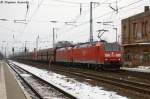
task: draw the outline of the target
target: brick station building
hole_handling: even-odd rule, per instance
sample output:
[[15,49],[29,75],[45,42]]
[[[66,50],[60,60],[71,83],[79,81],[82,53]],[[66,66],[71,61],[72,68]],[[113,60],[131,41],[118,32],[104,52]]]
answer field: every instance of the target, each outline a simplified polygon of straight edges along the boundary
[[123,65],[132,66],[130,67],[137,66],[150,66],[150,13],[149,6],[146,6],[144,12],[127,18],[122,20],[122,43],[124,51],[124,58],[125,64]]

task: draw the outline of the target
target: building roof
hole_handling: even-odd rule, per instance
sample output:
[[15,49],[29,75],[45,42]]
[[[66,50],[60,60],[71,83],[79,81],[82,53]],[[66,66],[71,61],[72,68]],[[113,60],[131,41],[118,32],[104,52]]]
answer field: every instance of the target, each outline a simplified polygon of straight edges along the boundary
[[145,12],[139,13],[137,14],[129,17],[122,20],[123,21],[130,19],[130,20],[134,20],[148,16],[150,16],[150,10],[146,11],[143,11]]

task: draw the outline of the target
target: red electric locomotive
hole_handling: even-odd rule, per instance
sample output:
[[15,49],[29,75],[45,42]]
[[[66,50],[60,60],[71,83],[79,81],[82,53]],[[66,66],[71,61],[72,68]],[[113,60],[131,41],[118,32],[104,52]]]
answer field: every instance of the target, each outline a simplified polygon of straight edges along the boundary
[[[120,47],[118,43],[108,43],[105,41],[101,41],[97,42],[93,42],[92,44],[88,42],[89,43],[86,43],[78,44],[72,47],[68,47],[60,48],[56,49],[56,54],[55,58],[57,63],[64,63],[71,64],[75,64],[75,66],[79,66],[81,67],[85,66],[89,68],[104,68],[102,69],[111,68],[116,69],[120,68],[120,67],[122,63],[122,53]],[[86,65],[83,65],[84,63]],[[81,63],[82,65],[80,65]]]

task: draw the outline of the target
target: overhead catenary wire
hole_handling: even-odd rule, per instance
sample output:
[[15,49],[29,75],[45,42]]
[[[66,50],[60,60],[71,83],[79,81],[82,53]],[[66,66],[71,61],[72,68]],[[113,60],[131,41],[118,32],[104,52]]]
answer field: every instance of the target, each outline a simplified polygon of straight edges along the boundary
[[[89,19],[88,21],[85,21],[75,27],[72,27],[61,32],[69,31],[76,28],[86,24],[89,23]],[[121,10],[135,4],[140,2],[144,0],[138,0],[138,1],[131,3],[127,5],[123,6],[117,9],[120,10]],[[103,15],[93,18],[93,20],[98,19],[107,15],[114,13],[114,11],[110,11],[108,12],[103,14]]]
[[[30,23],[32,20],[34,16],[37,12],[40,7],[40,6],[44,5],[42,4],[44,0],[40,0],[42,1],[38,0],[38,5],[36,9],[29,20],[26,21],[28,22],[24,27],[23,32],[24,32],[26,28]],[[82,6],[85,5],[89,5],[89,3],[79,2],[74,2],[62,0],[51,0],[53,1],[57,2],[55,1],[63,3],[74,4],[78,5],[82,4]],[[81,16],[78,16],[80,15],[76,16],[75,20],[79,20],[77,19]],[[101,3],[100,1],[100,4],[106,4],[104,3],[108,0],[105,0],[105,1]],[[33,1],[34,0],[32,0],[32,1]],[[95,6],[95,8],[96,8],[96,7]],[[86,12],[87,12],[87,11],[86,10]]]
[[71,4],[80,5],[78,4],[90,5],[88,3],[80,2],[75,2],[62,0],[54,0],[52,1],[58,2]]
[[[80,14],[79,14],[74,18],[72,22],[76,22],[75,23],[80,19],[78,18],[85,16],[88,12],[89,14],[89,10],[91,8],[87,8],[89,9],[87,10],[83,12],[82,12],[82,16],[81,13],[81,12],[80,12]],[[108,1],[106,0],[100,3],[101,2],[95,2],[97,5],[92,8],[94,9],[100,6],[100,5],[107,4],[111,4],[109,3],[105,3]],[[67,26],[64,26],[60,28],[65,28]],[[80,4],[80,8],[81,7],[81,4]],[[80,11],[82,10],[81,9],[81,8],[80,9]],[[113,1],[112,3],[114,3]],[[76,26],[75,24],[74,26]],[[120,0],[120,1],[121,1],[122,0]],[[88,2],[88,4],[89,4],[89,3]]]
[[[86,24],[86,22],[83,22],[77,26],[78,28],[79,25]],[[100,16],[93,19],[98,19],[104,16]],[[119,10],[126,8],[127,7],[120,7]],[[142,0],[137,0],[140,1],[144,1]],[[128,6],[134,5],[132,4]],[[34,21],[33,18],[32,21]],[[88,20],[87,24],[89,22]],[[112,13],[114,12],[113,10]],[[76,27],[72,27],[75,28],[76,28]],[[110,12],[109,11],[109,13],[110,13]],[[107,15],[107,14],[106,13],[106,15]],[[68,31],[68,30],[67,29],[67,31]]]
[[[92,8],[94,9],[100,6],[101,5],[106,4],[111,4],[116,2],[108,3],[107,2],[107,0],[103,1],[105,2],[98,2],[96,3],[100,3],[96,6]],[[77,21],[81,16],[81,14],[80,14],[76,16],[74,20]],[[84,14],[84,15],[88,13],[89,13],[89,9],[85,11]],[[118,1],[121,2],[123,0]],[[83,15],[83,14],[82,13],[82,15]]]
[[[36,14],[42,4],[44,0],[41,0],[40,2],[38,2],[38,4],[35,10],[34,11],[29,19],[27,20],[27,15],[26,15],[26,22],[28,23],[24,25],[23,29],[22,29],[22,32],[20,32],[22,34],[25,32],[26,28],[28,27],[33,18]],[[28,10],[30,10],[29,8]],[[33,1],[33,0],[32,0]],[[28,14],[28,13],[27,14]],[[21,37],[21,36],[20,37]]]
[[42,1],[38,2],[37,8],[35,9],[28,22],[24,27],[23,32],[25,31],[25,30],[32,20],[34,16],[34,14],[35,16],[37,12],[41,6],[44,0],[40,0]]
[[[141,5],[139,5],[135,7],[129,9],[136,9],[143,6],[143,4]],[[80,35],[80,39],[81,38],[87,35],[88,34],[82,34],[84,35]],[[120,23],[119,25],[121,25]],[[123,12],[122,11],[122,13],[123,13]],[[67,32],[66,31],[66,33],[67,33]]]
[[[106,0],[102,2],[98,2],[96,3],[100,3],[96,6],[92,8],[94,9],[100,6],[100,5],[109,4],[107,5],[111,4],[116,3],[116,1],[110,2],[106,2],[109,0]],[[89,9],[85,11],[84,11],[82,15],[78,14],[73,20],[73,22],[77,22],[81,16],[82,18],[84,14],[84,17],[88,12],[89,14]],[[60,27],[64,29],[66,26],[62,26],[64,27]],[[80,21],[81,25],[81,26],[85,24],[84,23],[82,24]],[[122,1],[123,0],[120,0],[118,3]],[[75,24],[76,28],[78,25],[76,26]],[[117,5],[116,4],[116,6],[117,6]],[[88,22],[89,22],[89,21],[88,20]],[[80,22],[78,22],[78,23],[79,23]],[[68,30],[68,29],[67,28],[67,30]]]
[[[130,6],[134,4],[135,4],[141,1],[143,1],[143,0],[138,0],[138,2],[135,3],[135,2],[134,3],[130,3],[131,4],[125,5],[126,7],[123,6],[123,7],[120,7],[120,10],[122,10],[129,7]],[[66,30],[64,30],[67,31],[66,33],[68,33],[68,31],[69,31],[76,28],[76,27],[72,27]],[[141,5],[138,5],[137,7],[134,7],[130,9],[135,9],[141,6]],[[80,24],[81,27],[83,25],[86,24],[86,22],[85,23],[82,23]],[[81,35],[83,37],[83,36],[86,36],[87,37],[87,34],[86,35]],[[105,15],[109,14],[110,12]],[[123,11],[120,12],[123,13]],[[103,17],[102,15],[101,17]],[[61,32],[61,33],[63,33]],[[143,4],[142,4],[143,5]],[[77,26],[78,27],[78,26]],[[64,32],[64,31],[63,32]],[[81,38],[81,37],[80,37]]]
[[[29,25],[32,20],[34,16],[35,15],[42,4],[44,0],[40,0],[42,1],[38,0],[38,5],[36,9],[33,13],[31,17],[27,22],[29,23],[25,24],[23,31],[24,32]],[[88,4],[89,6],[89,3],[79,2],[73,2],[62,0],[51,0],[54,1],[61,2],[62,3],[75,4],[77,5],[78,3],[78,5],[82,3],[83,5],[87,5]],[[77,17],[76,15],[75,21],[79,19],[77,18],[80,18],[79,14]],[[105,0],[105,1],[100,4],[104,4],[107,0]]]

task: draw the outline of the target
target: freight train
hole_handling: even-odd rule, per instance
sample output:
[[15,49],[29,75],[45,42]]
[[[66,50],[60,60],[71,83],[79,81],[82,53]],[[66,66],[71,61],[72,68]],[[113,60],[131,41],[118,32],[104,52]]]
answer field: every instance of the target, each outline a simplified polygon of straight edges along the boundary
[[34,61],[47,62],[55,63],[60,64],[64,64],[68,66],[74,66],[81,67],[98,69],[100,68],[104,69],[108,68],[109,69],[118,69],[121,67],[122,63],[122,53],[120,45],[117,43],[109,43],[105,41],[99,41],[91,43],[90,42],[73,45],[62,47],[51,48],[38,51],[26,53],[18,54],[19,55],[14,55],[13,58],[17,59]]

